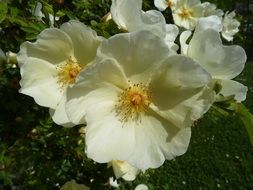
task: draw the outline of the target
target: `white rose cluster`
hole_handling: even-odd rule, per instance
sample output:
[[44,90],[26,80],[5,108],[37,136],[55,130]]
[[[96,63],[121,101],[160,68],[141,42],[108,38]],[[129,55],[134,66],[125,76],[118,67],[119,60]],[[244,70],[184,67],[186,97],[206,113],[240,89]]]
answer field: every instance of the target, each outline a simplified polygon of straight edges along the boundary
[[[142,0],[112,0],[111,11],[111,17],[123,33],[116,34],[107,39],[97,35],[95,31],[78,21],[71,20],[60,27],[46,29],[39,34],[35,43],[26,42],[21,45],[17,58],[21,71],[20,92],[33,97],[37,104],[49,108],[53,121],[58,124],[67,127],[82,124],[86,125],[85,133],[86,153],[88,157],[99,163],[109,163],[113,168],[116,178],[122,178],[129,181],[134,180],[138,173],[147,169],[160,167],[166,161],[186,153],[191,137],[191,126],[207,112],[214,102],[231,97],[238,103],[246,99],[247,87],[233,80],[238,75],[242,72],[246,61],[246,54],[242,47],[235,45],[223,46],[221,36],[230,41],[238,30],[239,22],[234,19],[235,13],[225,13],[209,2],[202,3],[198,0],[154,0],[156,6],[160,11],[170,6],[175,24],[167,23],[162,13],[157,10],[151,10],[144,12],[142,8]],[[180,43],[175,43],[178,38]]]

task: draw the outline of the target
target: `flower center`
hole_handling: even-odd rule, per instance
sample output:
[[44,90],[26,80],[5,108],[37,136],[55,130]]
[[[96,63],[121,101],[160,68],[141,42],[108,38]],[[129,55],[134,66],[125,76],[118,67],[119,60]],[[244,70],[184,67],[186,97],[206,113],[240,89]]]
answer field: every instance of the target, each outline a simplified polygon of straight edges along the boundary
[[79,74],[83,67],[75,61],[74,61],[72,57],[70,57],[65,63],[57,66],[58,73],[57,74],[58,80],[58,84],[59,82],[62,88],[63,86],[63,88],[71,84],[74,84],[77,76]]
[[140,114],[146,111],[148,107],[151,102],[151,92],[147,86],[141,83],[130,85],[129,86],[129,87],[125,89],[119,94],[118,99],[116,106],[115,105],[117,115],[120,117],[120,120],[125,122],[129,120],[134,120],[136,121],[140,119]]
[[190,18],[192,15],[192,10],[188,9],[185,7],[184,6],[179,14],[179,15],[182,19],[186,19],[185,20]]

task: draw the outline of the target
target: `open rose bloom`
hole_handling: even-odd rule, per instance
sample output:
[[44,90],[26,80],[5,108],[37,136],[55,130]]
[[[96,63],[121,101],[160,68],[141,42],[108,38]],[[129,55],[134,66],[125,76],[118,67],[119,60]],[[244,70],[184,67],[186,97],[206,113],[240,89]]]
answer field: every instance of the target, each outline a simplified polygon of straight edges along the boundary
[[22,78],[20,82],[21,87],[20,92],[27,95],[31,96],[39,105],[50,108],[50,113],[55,123],[66,126],[73,126],[73,125],[68,118],[65,111],[66,93],[67,87],[73,85],[79,72],[84,69],[94,59],[98,45],[100,44],[101,38],[97,36],[96,32],[86,26],[80,22],[76,21],[70,21],[61,26],[60,29],[52,28],[42,31],[34,43],[26,42],[22,44],[17,58],[19,62],[21,76]]
[[171,159],[184,153],[187,149],[191,134],[191,126],[193,122],[204,114],[210,106],[212,95],[206,85],[210,82],[211,78],[209,74],[202,69],[199,65],[191,59],[180,55],[169,56],[170,50],[162,40],[151,32],[145,31],[132,33],[120,34],[103,41],[98,49],[96,60],[93,66],[80,73],[77,83],[67,91],[67,101],[66,108],[67,114],[72,123],[79,124],[85,120],[87,123],[87,131],[86,135],[87,155],[94,160],[101,163],[105,163],[113,160],[121,160],[126,161],[133,166],[143,170],[158,167],[163,163],[165,159]]

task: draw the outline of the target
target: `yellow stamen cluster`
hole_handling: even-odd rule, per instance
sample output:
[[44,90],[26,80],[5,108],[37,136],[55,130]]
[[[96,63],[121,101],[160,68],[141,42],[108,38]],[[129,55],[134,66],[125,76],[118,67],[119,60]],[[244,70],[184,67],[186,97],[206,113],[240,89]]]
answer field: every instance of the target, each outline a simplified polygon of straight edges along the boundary
[[129,86],[129,87],[125,89],[120,93],[118,97],[118,101],[115,107],[116,108],[116,112],[120,118],[121,121],[125,122],[129,120],[133,120],[137,121],[140,119],[140,115],[142,112],[146,112],[148,107],[151,102],[151,92],[147,86],[141,83],[130,85]]
[[193,14],[191,9],[188,9],[185,7],[184,6],[179,14],[180,17],[185,20],[190,19],[188,18],[192,17],[192,13]]
[[63,88],[71,84],[74,84],[77,76],[79,74],[83,67],[81,65],[74,61],[72,57],[70,57],[65,63],[57,66],[58,74],[57,72],[58,82]]

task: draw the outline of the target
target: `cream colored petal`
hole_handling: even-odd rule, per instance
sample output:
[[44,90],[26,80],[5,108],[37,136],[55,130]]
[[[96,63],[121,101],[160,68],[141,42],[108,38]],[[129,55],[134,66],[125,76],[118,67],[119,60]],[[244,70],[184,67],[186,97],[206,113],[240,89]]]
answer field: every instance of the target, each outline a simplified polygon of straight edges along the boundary
[[[151,109],[163,118],[169,121],[179,128],[190,127],[196,119],[200,118],[210,107],[214,99],[212,90],[205,89],[207,85],[211,82],[211,78],[209,74],[205,71],[196,63],[191,59],[184,56],[172,56],[166,60],[158,71],[153,77],[150,84],[150,88],[152,92],[152,103],[150,106]],[[205,96],[202,94],[206,94]]]
[[168,6],[168,4],[166,0],[154,0],[154,4],[158,10],[159,9],[160,11],[164,11]]
[[[96,62],[98,63],[91,66],[79,74],[77,81],[73,87],[68,88],[67,93],[67,101],[68,101],[66,109],[68,117],[73,123],[78,124],[85,123],[84,114],[85,116],[86,110],[90,108],[85,105],[90,104],[82,100],[86,100],[86,96],[93,93],[92,91],[96,90],[100,88],[108,87],[108,89],[112,88],[111,91],[116,91],[112,89],[123,89],[127,87],[127,80],[121,68],[114,60],[106,58],[102,58]],[[103,92],[97,99],[102,101],[104,97]],[[93,104],[96,104],[96,100],[95,98]]]
[[131,181],[135,180],[136,177],[140,171],[140,170],[132,166],[128,163],[126,161],[114,160],[112,161],[111,162],[111,163],[114,173],[116,177],[116,178],[120,178],[120,177],[127,181]]
[[149,168],[156,168],[160,166],[164,163],[165,159],[172,159],[184,153],[187,149],[189,142],[191,133],[190,128],[184,129],[180,129],[175,126],[171,123],[152,112],[151,112],[142,117],[140,126],[135,126],[135,145],[134,152],[132,152],[131,157],[127,161],[134,166],[142,170],[145,170]]
[[219,94],[222,94],[222,96],[226,97],[235,95],[234,99],[238,102],[241,102],[245,100],[246,98],[247,93],[248,89],[247,87],[240,83],[232,80],[228,80],[224,79],[222,80],[218,80],[222,86],[222,88]]
[[202,5],[203,4],[198,3],[200,2],[199,0],[196,4],[191,7],[191,9],[193,13],[192,15],[194,15],[192,16],[198,19],[204,16],[204,9]]
[[198,120],[200,118],[208,111],[215,100],[215,94],[211,87],[207,87],[209,86],[205,87],[195,95],[182,102],[179,104],[168,110],[162,110],[159,106],[158,108],[155,104],[151,104],[150,107],[151,109],[163,118],[169,121],[179,128],[183,128],[190,127],[192,126],[194,121]]
[[180,156],[186,153],[187,150],[190,142],[191,134],[191,128],[189,127],[185,128],[183,128],[178,131],[170,140],[167,146],[164,146],[163,149],[166,156],[166,159],[170,160],[176,157],[176,156]]
[[222,28],[222,25],[221,18],[219,18],[219,17],[215,15],[211,15],[211,16],[200,18],[198,21],[198,23],[196,27],[195,32],[197,32],[208,29],[212,29],[218,31],[216,32],[221,32]]
[[142,81],[147,81],[154,68],[158,66],[160,62],[168,56],[169,50],[167,46],[164,41],[150,32],[146,31],[139,31],[139,32],[120,34],[114,36],[109,39],[102,42],[100,47],[98,50],[98,57],[109,57],[107,58],[113,57],[116,61],[122,68],[127,78],[128,78],[132,81],[137,82]]
[[74,125],[75,124],[71,123],[67,116],[65,107],[66,99],[66,91],[63,95],[63,96],[59,103],[55,109],[50,109],[50,111],[49,112],[54,122],[59,125],[66,127],[73,127]]
[[175,41],[179,33],[179,31],[178,27],[174,24],[166,24],[166,40],[173,42]]
[[141,16],[141,20],[139,23],[137,22],[136,21],[134,25],[130,24],[133,29],[133,30],[130,31],[145,30],[150,31],[154,34],[161,38],[164,38],[166,35],[166,21],[162,13],[158,11],[154,10],[150,10],[145,12],[143,10]]
[[112,18],[121,29],[131,32],[143,30],[147,30],[152,32],[156,35],[162,38],[164,38],[166,34],[166,22],[164,16],[158,11],[154,10],[150,10],[146,12],[142,11],[142,0],[127,0],[129,1],[121,0],[113,0],[111,8]]
[[176,56],[171,56],[163,62],[161,66],[154,74],[151,80],[150,87],[152,91],[152,95],[153,103],[158,106],[161,110],[165,110],[172,109],[173,107],[197,94],[201,89],[211,81],[210,75],[205,71],[195,62],[191,59],[187,57],[179,55],[174,55]]
[[239,46],[234,45],[228,46],[223,46],[218,32],[212,29],[208,29],[203,31],[195,33],[189,45],[188,52],[188,56],[194,59],[207,71],[215,78],[220,79],[231,79],[235,77],[240,74],[244,67],[246,60],[246,54],[243,48]]
[[59,28],[68,34],[72,41],[74,50],[74,55],[80,65],[81,64],[85,65],[87,64],[93,60],[96,54],[96,51],[99,45],[102,40],[102,37],[98,37],[95,31],[80,22],[75,20],[72,20],[64,24]]
[[193,7],[191,6],[201,5],[201,1],[199,0],[188,0],[184,1],[187,2],[188,6]]
[[223,23],[222,21],[223,26],[222,31],[222,37],[228,41],[232,41],[233,40],[233,36],[238,32],[239,32],[239,30],[240,22],[238,20],[234,19],[235,15],[236,15],[234,11],[233,11],[230,13],[226,12],[223,18]]
[[50,63],[55,64],[61,63],[73,55],[73,47],[72,42],[69,36],[64,32],[59,29],[53,28],[49,28],[51,29],[46,29],[41,32],[37,37],[37,41],[33,43],[29,42],[24,42],[21,46],[17,58],[20,66],[22,66],[28,57],[33,57],[44,60]]
[[179,41],[180,41],[181,54],[186,55],[187,55],[188,51],[188,47],[189,45],[187,44],[187,40],[188,40],[192,33],[191,31],[187,30],[181,33]]
[[33,97],[37,104],[47,107],[55,109],[57,106],[63,95],[65,89],[62,90],[59,85],[57,79],[57,70],[55,66],[43,60],[35,58],[28,58],[24,65],[20,68],[20,71],[22,79],[21,78],[20,84],[21,86],[20,93],[22,93],[30,96]]
[[106,101],[102,101],[98,102],[88,109],[86,117],[87,119],[86,148],[86,152],[88,157],[93,159],[95,161],[101,163],[106,163],[112,160],[127,160],[130,155],[132,155],[132,152],[135,148],[135,125],[124,125],[117,116],[114,110],[115,108],[115,101],[111,100]]
[[129,30],[129,24],[133,23],[131,22],[135,22],[139,23],[140,22],[140,18],[142,6],[142,0],[127,0],[129,1],[121,0],[112,0],[111,11],[112,17],[114,21],[119,27],[120,28],[125,30]]
[[134,190],[148,190],[148,187],[144,184],[140,184],[136,186]]
[[119,93],[119,89],[116,87],[105,83],[101,83],[101,86],[94,86],[95,89],[91,89],[88,85],[80,83],[73,87],[74,88],[69,88],[67,91],[67,100],[66,107],[65,107],[67,115],[71,122],[75,124],[81,124],[86,123],[85,117],[89,109],[93,109],[93,107],[101,102],[106,101],[115,101],[117,100],[117,96]]
[[178,54],[176,53],[179,48],[179,46],[175,43],[174,42],[179,33],[179,30],[177,26],[173,24],[166,24],[166,34],[164,39],[166,44],[167,44],[170,49],[175,51],[175,54]]

